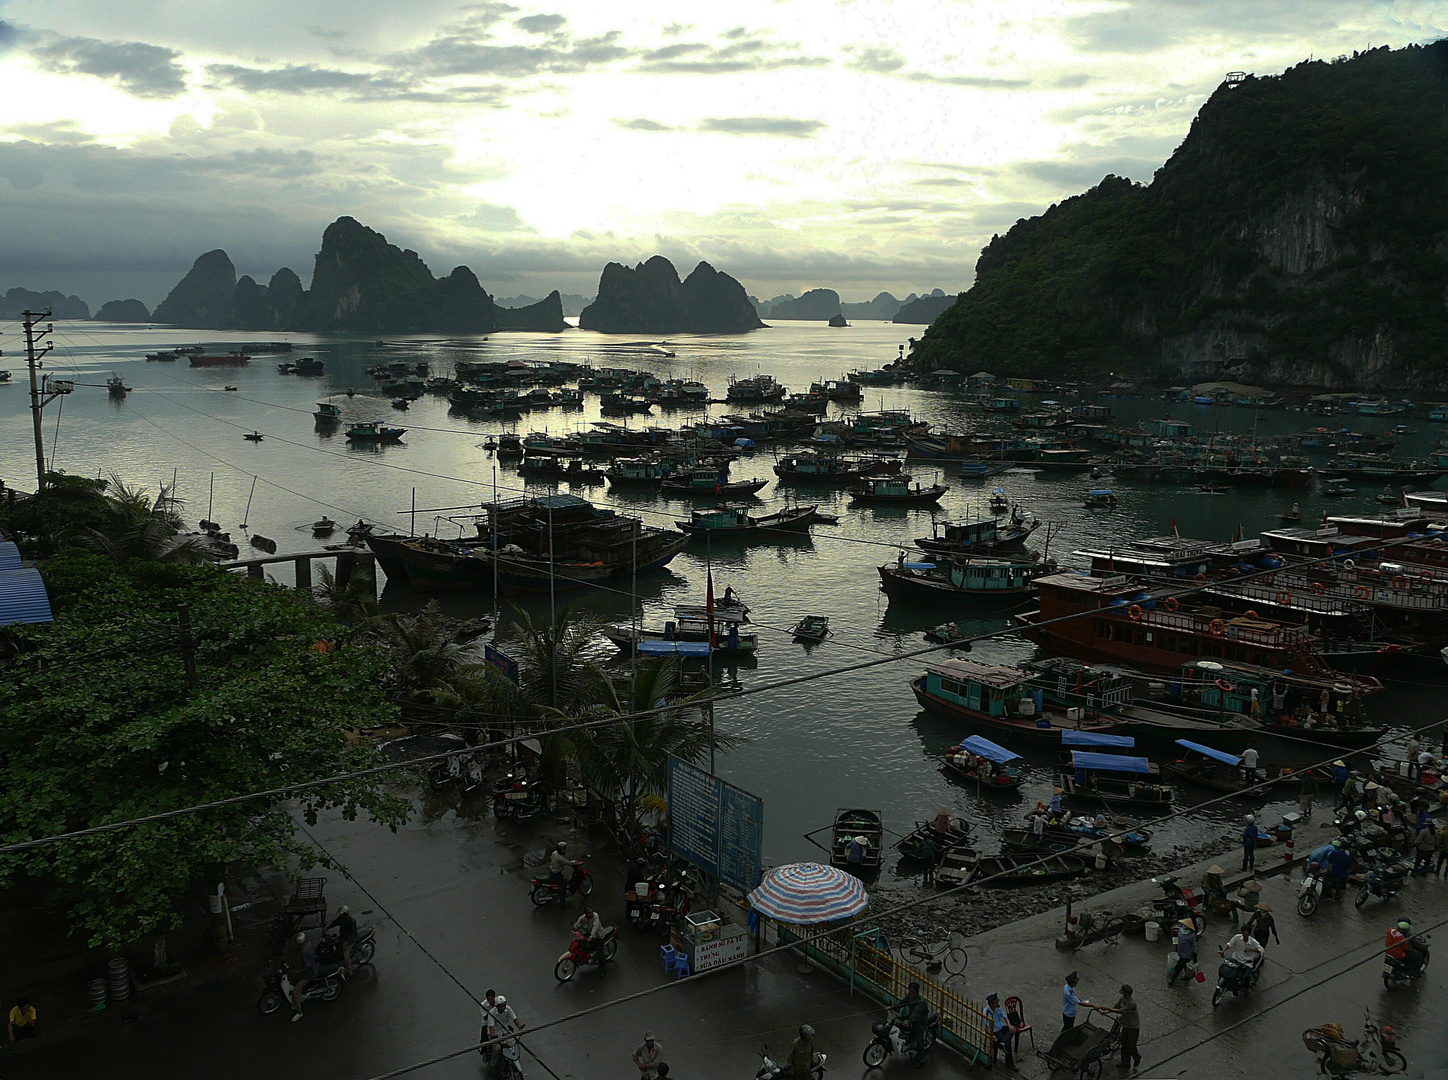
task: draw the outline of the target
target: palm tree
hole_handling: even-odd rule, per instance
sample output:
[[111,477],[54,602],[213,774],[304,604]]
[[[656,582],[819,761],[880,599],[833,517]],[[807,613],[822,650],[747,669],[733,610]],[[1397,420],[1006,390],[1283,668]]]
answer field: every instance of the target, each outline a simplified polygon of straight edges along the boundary
[[455,678],[458,672],[473,661],[473,643],[488,627],[483,621],[456,622],[445,617],[436,601],[430,601],[417,615],[389,614],[378,626],[380,635],[391,650],[400,687],[411,700],[425,700],[431,691]]
[[313,595],[317,602],[329,610],[338,621],[350,626],[361,626],[370,622],[380,614],[381,609],[375,598],[373,583],[356,574],[352,575],[345,584],[340,583],[331,570],[322,567],[320,584],[313,587]]
[[179,514],[181,502],[165,484],[161,485],[154,504],[142,489],[128,486],[113,473],[106,483],[99,508],[100,524],[80,531],[73,537],[81,546],[119,562],[140,561],[180,563],[203,562],[207,556],[200,537],[178,537],[183,524]]

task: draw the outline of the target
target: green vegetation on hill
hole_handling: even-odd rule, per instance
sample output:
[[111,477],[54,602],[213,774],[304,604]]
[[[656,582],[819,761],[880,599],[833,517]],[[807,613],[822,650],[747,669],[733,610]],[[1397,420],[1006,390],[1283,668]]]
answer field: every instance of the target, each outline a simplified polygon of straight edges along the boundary
[[1186,139],[1146,187],[1115,176],[992,239],[979,256],[976,284],[930,326],[912,355],[919,367],[988,368],[1000,374],[1189,373],[1225,363],[1249,375],[1281,381],[1345,386],[1442,384],[1448,339],[1448,41],[1396,51],[1383,48],[1329,62],[1305,62],[1280,75],[1220,86],[1198,114]]

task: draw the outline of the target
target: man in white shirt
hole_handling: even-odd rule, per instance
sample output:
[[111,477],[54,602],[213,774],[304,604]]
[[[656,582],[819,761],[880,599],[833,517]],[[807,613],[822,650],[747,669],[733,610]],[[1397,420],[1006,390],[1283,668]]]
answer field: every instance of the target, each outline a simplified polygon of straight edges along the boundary
[[1263,949],[1259,942],[1249,934],[1237,933],[1222,950],[1221,955],[1224,960],[1240,962],[1250,967],[1260,963],[1263,955]]
[[1242,760],[1244,775],[1249,785],[1258,782],[1257,770],[1259,755],[1255,748],[1249,747],[1242,753]]
[[[508,1004],[506,996],[496,994],[492,988],[486,991],[485,998],[480,1004],[482,1023],[482,1031],[480,1041],[485,1044],[510,1030],[521,1031],[523,1026],[512,1007]],[[480,1048],[480,1054],[486,1054],[491,1062],[496,1062],[500,1056],[501,1044],[495,1044]]]

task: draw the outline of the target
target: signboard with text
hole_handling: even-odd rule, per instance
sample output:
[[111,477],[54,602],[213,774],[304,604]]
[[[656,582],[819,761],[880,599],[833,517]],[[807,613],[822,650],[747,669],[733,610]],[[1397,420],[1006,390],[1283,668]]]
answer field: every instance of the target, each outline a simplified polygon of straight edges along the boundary
[[668,798],[670,822],[669,847],[677,854],[736,890],[746,893],[756,887],[760,881],[762,858],[763,800],[676,757],[670,756]]

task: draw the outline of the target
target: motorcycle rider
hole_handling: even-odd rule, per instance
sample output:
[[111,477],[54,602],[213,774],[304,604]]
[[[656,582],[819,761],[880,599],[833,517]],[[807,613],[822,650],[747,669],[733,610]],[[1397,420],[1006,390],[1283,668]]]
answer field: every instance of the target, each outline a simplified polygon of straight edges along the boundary
[[[506,996],[498,994],[491,988],[486,991],[484,1000],[480,1004],[482,1023],[482,1029],[480,1041],[486,1044],[507,1032],[510,1027],[515,1031],[521,1031],[523,1026],[515,1011],[508,1003]],[[480,1047],[480,1054],[487,1054],[492,1064],[496,1064],[501,1054],[501,1044],[493,1042],[492,1046]]]
[[326,930],[337,929],[342,961],[346,972],[349,977],[355,972],[352,954],[353,948],[358,938],[358,928],[354,917],[350,915],[348,905],[342,905],[338,910],[334,920],[327,925]]
[[891,1011],[891,1015],[901,1025],[903,1037],[908,1035],[910,1047],[914,1055],[914,1067],[919,1068],[924,1066],[925,1042],[929,1020],[929,1008],[920,993],[919,982],[911,981],[907,988],[907,993]]
[[294,937],[286,958],[292,983],[291,1002],[293,1010],[292,1023],[302,1019],[302,993],[306,985],[318,978],[318,973],[314,946],[307,938],[306,932],[298,932]]
[[604,935],[604,928],[596,911],[585,905],[583,912],[573,924],[572,928],[574,933],[582,936],[585,940],[587,951],[591,955]]
[[569,886],[575,870],[581,866],[581,860],[570,860],[567,856],[567,841],[559,841],[549,856],[549,876],[550,882],[557,886],[562,895],[567,896],[569,891]]
[[1395,927],[1390,927],[1386,934],[1385,945],[1386,955],[1399,963],[1404,974],[1411,976],[1420,973],[1427,950],[1421,940],[1413,936],[1411,923],[1405,919],[1398,922]]
[[798,1036],[793,1043],[785,1063],[785,1076],[792,1080],[811,1080],[814,1051],[813,1040],[815,1032],[812,1026],[805,1024],[798,1029]]
[[1262,946],[1249,932],[1245,930],[1233,936],[1225,946],[1219,949],[1219,954],[1225,963],[1237,962],[1250,969],[1261,964],[1263,956]]

